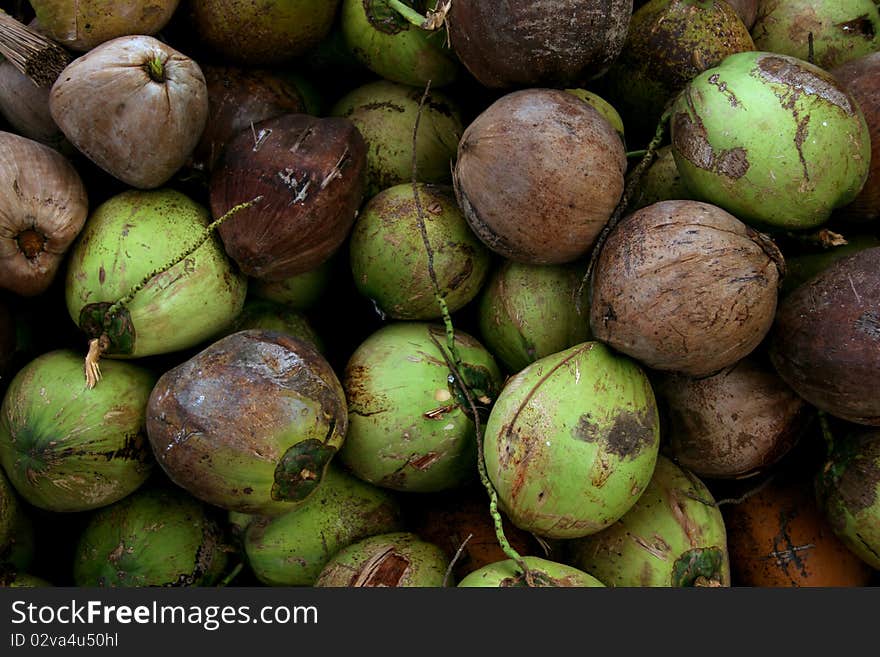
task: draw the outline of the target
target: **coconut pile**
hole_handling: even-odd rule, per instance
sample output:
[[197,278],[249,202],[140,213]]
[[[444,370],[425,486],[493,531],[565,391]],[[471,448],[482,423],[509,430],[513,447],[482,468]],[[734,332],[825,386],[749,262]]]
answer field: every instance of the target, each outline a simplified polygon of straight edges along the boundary
[[880,12],[871,0],[561,0],[509,3],[463,0],[143,0],[129,2],[34,0],[4,3],[0,32],[0,586],[600,587],[872,586],[880,569],[880,153]]

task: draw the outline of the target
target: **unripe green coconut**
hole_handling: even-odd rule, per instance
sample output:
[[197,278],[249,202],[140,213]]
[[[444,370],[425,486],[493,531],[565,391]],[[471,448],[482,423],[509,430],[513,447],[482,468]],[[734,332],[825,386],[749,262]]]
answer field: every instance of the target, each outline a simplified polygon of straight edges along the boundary
[[805,60],[812,54],[812,62],[828,71],[846,62],[880,50],[880,14],[873,0],[760,0],[757,19],[751,30],[757,49],[796,57]]
[[335,259],[332,257],[313,270],[278,281],[267,281],[254,278],[250,278],[248,284],[248,293],[253,297],[282,304],[294,310],[304,311],[313,308],[324,294],[329,285]]
[[651,478],[659,451],[660,435],[658,411],[648,378],[636,363],[597,342],[587,342],[536,361],[508,381],[491,411],[486,427],[484,449],[487,472],[504,510],[516,526],[548,538],[577,538],[601,531],[621,518],[640,498]]
[[244,330],[253,329],[261,329],[275,331],[293,336],[314,346],[319,352],[323,352],[323,342],[314,329],[306,316],[281,304],[264,300],[254,299],[246,302],[242,312],[228,329],[224,332],[224,336]]
[[876,570],[880,568],[880,431],[871,431],[855,435],[848,435],[836,441],[828,458],[821,470],[816,476],[815,483],[819,505],[837,535],[851,551]]
[[488,274],[490,263],[490,252],[471,230],[458,206],[451,187],[418,184],[418,201],[411,184],[404,183],[385,190],[373,197],[362,210],[354,226],[349,243],[351,269],[355,285],[361,294],[373,300],[382,312],[393,319],[424,320],[441,318],[442,312],[436,297],[429,267],[429,258],[421,230],[421,220],[433,255],[432,266],[442,295],[450,312],[455,312],[472,300],[480,290]]
[[571,265],[534,265],[505,261],[492,275],[481,297],[479,309],[480,334],[487,348],[514,374],[534,361],[590,339],[589,316],[589,305],[584,291],[581,299],[577,298],[583,276],[582,267]]
[[442,549],[433,544],[419,539],[417,535],[406,532],[397,532],[368,537],[342,549],[328,561],[315,582],[315,587],[443,587],[449,560]]
[[79,539],[73,567],[73,577],[77,586],[124,587],[169,586],[209,586],[217,582],[224,571],[228,558],[222,530],[206,506],[177,489],[149,488],[94,513]]
[[70,350],[58,350],[42,355],[25,366],[11,382],[0,409],[0,462],[19,494],[32,505],[51,511],[82,511],[105,506],[130,494],[146,480],[155,464],[145,434],[145,409],[156,376],[134,363],[109,361],[104,364],[102,386],[89,389],[83,377],[83,358]]
[[680,174],[676,165],[671,145],[666,145],[656,151],[655,159],[642,176],[635,191],[631,202],[628,206],[628,211],[632,212],[661,201],[672,200],[690,200],[694,198],[683,182]]
[[696,198],[720,206],[743,221],[759,227],[795,230],[817,227],[827,221],[833,209],[849,204],[861,190],[869,172],[871,143],[867,125],[859,107],[832,76],[816,66],[788,56],[764,52],[748,52],[731,55],[718,66],[705,71],[690,82],[672,106],[671,137],[676,164],[684,182]]
[[[394,323],[381,328],[366,339],[349,359],[343,379],[349,410],[349,430],[339,457],[358,477],[380,486],[404,491],[431,492],[457,487],[473,480],[476,474],[477,442],[469,406],[450,373],[445,333],[442,327],[423,323]],[[502,383],[501,373],[489,352],[473,338],[461,331],[455,331],[455,344],[461,359],[461,375],[466,379],[478,405],[486,407],[492,403]]]
[[730,571],[724,520],[709,490],[697,477],[676,465],[666,457],[659,456],[650,484],[634,506],[617,522],[599,533],[571,541],[567,546],[569,563],[594,575],[608,586],[625,587],[639,587],[730,586]]
[[388,492],[357,479],[332,463],[315,493],[301,507],[273,518],[259,517],[250,522],[245,533],[244,542],[248,563],[258,579],[268,586],[312,586],[327,562],[342,548],[365,537],[403,530],[398,503]]
[[[604,587],[605,585],[590,574],[568,565],[532,556],[527,556],[522,557],[532,576],[532,584],[541,587]],[[488,565],[469,574],[458,583],[458,587],[484,587],[499,588],[528,586],[523,572],[514,560],[505,560]]]
[[[384,80],[363,85],[348,93],[331,108],[330,115],[349,118],[362,134],[368,146],[367,160],[368,174],[367,198],[397,184],[412,180],[413,132],[424,90]],[[455,158],[463,127],[459,109],[452,99],[437,91],[431,91],[422,110],[416,142],[416,163],[419,183],[445,183],[451,180],[450,162]]]
[[[445,43],[446,35],[444,30],[428,31],[414,26],[388,5],[385,0],[342,0],[340,23],[342,32],[349,47],[356,58],[374,73],[385,79],[405,84],[423,87],[430,80],[433,87],[442,87],[454,81],[458,73],[458,63],[452,50]],[[427,3],[418,0],[410,3],[420,12]]]
[[[246,278],[234,270],[218,238],[211,236],[189,256],[166,270],[161,270],[202,239],[210,219],[208,209],[179,192],[165,189],[156,191],[126,191],[111,198],[99,206],[89,218],[70,255],[66,283],[66,303],[71,317],[90,338],[106,337],[108,346],[104,353],[110,357],[130,358],[167,353],[192,347],[223,330],[242,309],[246,293]],[[146,285],[112,313],[113,304],[125,298],[146,280]]]

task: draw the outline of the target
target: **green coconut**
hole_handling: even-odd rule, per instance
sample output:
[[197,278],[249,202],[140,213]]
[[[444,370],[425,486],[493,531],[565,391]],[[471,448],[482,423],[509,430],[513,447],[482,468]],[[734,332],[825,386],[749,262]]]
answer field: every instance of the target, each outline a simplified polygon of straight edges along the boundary
[[371,199],[362,210],[355,224],[349,240],[350,263],[355,286],[361,294],[371,299],[384,314],[394,319],[420,320],[439,319],[443,313],[437,301],[430,272],[428,255],[419,222],[421,216],[432,254],[432,264],[438,285],[450,312],[458,311],[477,295],[487,277],[490,265],[490,252],[471,230],[458,206],[451,187],[418,184],[418,204],[412,185],[404,183],[382,191]]
[[[532,575],[532,585],[540,587],[604,587],[605,585],[596,578],[589,574],[571,566],[537,557],[527,556],[522,558]],[[504,560],[483,567],[467,575],[458,583],[458,587],[486,587],[491,588],[524,587],[528,586],[524,573],[514,560]]]
[[514,374],[535,361],[590,339],[589,314],[585,290],[579,304],[577,298],[583,276],[583,267],[579,265],[534,265],[505,261],[493,273],[480,299],[479,312],[480,334],[486,347]]
[[51,511],[83,511],[108,505],[133,492],[147,479],[155,464],[145,432],[145,409],[156,376],[132,362],[108,361],[103,365],[104,384],[91,390],[83,379],[83,363],[80,355],[70,350],[56,350],[40,356],[22,368],[10,384],[0,409],[0,462],[18,493],[30,504]]
[[258,579],[268,586],[312,586],[327,562],[342,548],[356,541],[370,536],[403,530],[399,504],[388,492],[357,479],[332,463],[323,480],[314,493],[300,508],[275,517],[258,517],[250,522],[245,533],[244,546],[249,565]]
[[850,550],[874,569],[880,569],[880,431],[870,431],[852,435],[848,435],[836,441],[825,463],[814,479],[818,503],[834,532]]
[[78,540],[73,567],[73,578],[76,586],[125,587],[167,586],[209,586],[216,583],[224,573],[228,560],[227,547],[221,527],[206,506],[177,489],[149,488],[138,492],[112,505],[94,512]]
[[676,165],[671,145],[666,145],[657,150],[654,160],[642,176],[635,191],[631,203],[627,206],[630,213],[658,202],[669,200],[690,200],[694,198],[683,182]]
[[[367,197],[398,184],[412,180],[413,132],[424,90],[385,80],[381,80],[358,87],[341,98],[331,109],[330,115],[348,118],[356,125],[367,143],[368,184]],[[460,111],[452,99],[438,91],[431,91],[423,107],[416,137],[416,164],[419,182],[432,183],[448,183],[451,179],[450,163],[455,157],[463,129]]]
[[309,343],[286,333],[261,329],[247,329],[222,338],[160,377],[150,396],[147,408],[147,433],[158,462],[170,479],[204,502],[229,510],[273,515],[294,509],[316,490],[330,462],[345,439],[348,417],[343,389],[328,361]]
[[368,537],[341,549],[325,565],[315,582],[315,587],[443,587],[449,559],[440,547],[422,540],[416,534],[405,532],[395,532]]
[[[458,487],[474,480],[476,474],[477,442],[469,405],[450,373],[445,333],[442,327],[423,323],[399,323],[388,324],[369,336],[351,355],[342,380],[349,408],[349,430],[339,457],[356,476],[376,485],[401,491],[432,492]],[[461,375],[468,381],[477,405],[488,408],[501,388],[501,374],[491,354],[472,337],[461,331],[455,331],[455,346],[461,358]]]
[[[352,53],[368,69],[385,79],[423,88],[430,79],[433,88],[451,84],[457,77],[459,67],[454,53],[446,44],[446,35],[444,30],[429,31],[414,26],[388,5],[387,0],[342,0],[341,15],[341,30]],[[424,11],[427,2],[422,0],[411,3],[417,11]]]
[[223,335],[228,335],[242,330],[255,329],[264,329],[287,334],[309,343],[320,352],[324,350],[323,342],[305,315],[279,303],[257,299],[247,300],[241,313]]
[[844,63],[880,50],[880,14],[873,0],[760,0],[757,17],[751,32],[757,49],[791,56],[806,60],[812,53],[813,63],[826,70],[830,70]]
[[651,481],[638,501],[620,520],[599,533],[570,541],[566,547],[570,564],[591,573],[609,586],[632,587],[730,586],[730,569],[724,520],[709,489],[693,474],[679,467],[666,457],[659,456]]
[[826,222],[835,208],[846,205],[856,197],[867,179],[871,156],[870,133],[860,108],[830,74],[804,61],[788,56],[765,52],[744,52],[729,56],[716,67],[704,71],[690,82],[672,107],[671,138],[677,168],[694,197],[722,207],[741,220],[761,228],[794,230],[813,228]]
[[307,272],[277,281],[267,281],[254,278],[249,278],[248,293],[252,297],[282,304],[294,310],[304,311],[313,308],[324,295],[329,285],[335,261],[332,257],[317,267]]
[[638,364],[597,342],[586,342],[536,361],[508,380],[492,409],[486,427],[484,449],[487,472],[504,510],[516,526],[548,538],[570,539],[597,533],[617,521],[636,503],[650,481],[658,455],[660,438],[658,410],[649,380]]
[[103,340],[106,344],[103,355],[119,358],[131,358],[168,353],[192,347],[220,332],[238,315],[243,306],[247,289],[246,278],[234,269],[218,238],[211,236],[192,253],[173,266],[162,270],[203,239],[210,217],[208,209],[173,189],[153,191],[125,191],[102,203],[89,218],[70,255],[66,283],[66,301],[69,314],[89,338]]

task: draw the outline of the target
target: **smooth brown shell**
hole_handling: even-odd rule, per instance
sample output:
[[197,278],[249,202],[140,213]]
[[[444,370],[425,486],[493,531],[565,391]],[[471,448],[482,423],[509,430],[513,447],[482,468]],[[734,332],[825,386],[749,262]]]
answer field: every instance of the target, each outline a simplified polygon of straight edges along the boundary
[[697,378],[676,374],[659,374],[653,384],[667,423],[668,455],[698,476],[710,478],[741,478],[758,474],[778,462],[799,440],[813,416],[811,408],[782,381],[769,364],[750,356],[710,377]]
[[880,219],[880,53],[872,53],[832,69],[831,73],[854,99],[862,111],[868,126],[871,142],[871,161],[868,177],[861,191],[852,203],[840,210],[841,216],[858,221],[870,221]]
[[571,94],[551,89],[529,89],[505,95],[480,114],[466,129],[459,144],[453,179],[457,198],[472,229],[488,247],[508,259],[533,264],[559,264],[573,261],[587,252],[610,217],[623,192],[626,158],[622,143],[614,128],[593,108]]
[[56,151],[38,142],[7,132],[0,132],[0,286],[22,296],[32,296],[44,292],[53,281],[69,247],[81,230],[88,216],[88,200],[86,190],[77,172],[68,160]]
[[796,477],[771,481],[767,486],[740,503],[722,507],[728,535],[728,547],[734,586],[771,587],[840,586],[867,586],[870,582],[874,571],[841,542],[817,505],[809,479]]
[[[196,62],[153,37],[145,36],[119,37],[104,43],[72,62],[55,82],[50,92],[50,109],[52,117],[71,143],[91,160],[113,176],[132,187],[149,190],[163,185],[182,167],[198,142],[205,125],[208,109],[207,90],[203,73]],[[146,65],[153,60],[161,61],[164,79],[160,81],[153,80]]]
[[454,0],[447,20],[450,42],[459,59],[483,86],[495,88],[575,85],[603,74],[621,51],[633,9],[633,0],[546,0],[539,2],[487,2],[483,0]]
[[864,250],[836,262],[791,292],[780,305],[771,335],[770,352],[771,359],[780,376],[801,396],[821,410],[854,423],[880,427],[880,247]]
[[220,66],[206,66],[203,70],[206,80],[209,105],[208,117],[204,131],[192,157],[192,167],[211,171],[227,141],[251,125],[283,114],[304,112],[304,103],[295,86],[269,71]]
[[218,218],[235,206],[262,196],[262,200],[226,221],[219,230],[227,252],[247,275],[266,280],[280,280],[312,270],[328,259],[346,239],[352,227],[366,188],[366,144],[354,124],[345,118],[318,118],[302,114],[288,114],[253,125],[230,140],[212,175],[210,186],[210,204],[214,217]]
[[770,239],[743,224],[737,218],[716,206],[696,201],[678,200],[655,203],[629,215],[616,227],[603,247],[593,275],[590,322],[595,337],[651,368],[697,376],[710,375],[744,358],[756,348],[771,328],[776,307],[782,255]]

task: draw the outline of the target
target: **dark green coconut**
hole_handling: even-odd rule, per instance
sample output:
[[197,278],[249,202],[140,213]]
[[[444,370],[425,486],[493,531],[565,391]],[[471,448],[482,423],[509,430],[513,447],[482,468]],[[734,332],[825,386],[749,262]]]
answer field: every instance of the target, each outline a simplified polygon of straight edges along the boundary
[[[571,566],[537,557],[528,556],[522,557],[532,576],[532,585],[540,587],[604,587],[605,585],[596,578],[589,574]],[[500,588],[528,586],[523,572],[514,560],[504,560],[483,567],[469,574],[458,583],[458,587],[483,587]]]
[[313,308],[324,295],[329,285],[335,259],[332,257],[317,267],[307,272],[277,281],[266,281],[254,278],[249,279],[248,293],[253,297],[282,304],[294,310],[304,311]]
[[358,479],[332,464],[315,493],[301,507],[273,518],[263,517],[255,518],[249,523],[244,536],[244,545],[249,565],[258,579],[268,586],[312,586],[327,562],[342,548],[365,537],[403,530],[398,503],[388,492]]
[[323,352],[323,342],[314,329],[306,316],[279,303],[257,299],[253,299],[246,302],[242,312],[223,335],[229,335],[243,330],[254,329],[261,329],[274,331],[287,334],[309,343],[316,348],[319,352]]
[[634,506],[620,520],[599,533],[570,541],[566,547],[570,564],[592,574],[608,586],[625,587],[641,587],[730,586],[730,572],[725,525],[720,511],[707,487],[694,475],[676,465],[664,456],[659,456],[650,484]]
[[220,526],[206,506],[177,489],[149,488],[94,513],[79,539],[73,566],[73,577],[77,586],[123,587],[170,586],[209,586],[217,582],[224,572],[228,560],[226,543]]
[[103,384],[93,389],[88,388],[83,375],[82,356],[66,349],[43,354],[20,370],[9,386],[0,411],[0,462],[19,494],[32,505],[52,511],[82,511],[105,506],[130,494],[146,480],[155,463],[146,438],[145,409],[156,376],[140,366],[128,362],[108,361],[103,364]]
[[420,539],[417,535],[406,532],[396,532],[368,537],[343,548],[332,557],[324,567],[315,582],[315,587],[444,587],[445,574],[450,560],[438,546]]
[[690,200],[694,198],[683,182],[676,165],[671,145],[667,145],[657,150],[655,159],[642,176],[634,192],[632,200],[628,207],[628,211],[632,212],[661,201],[672,200]]
[[418,184],[418,200],[411,184],[404,183],[382,191],[371,199],[362,210],[356,222],[349,241],[350,262],[354,283],[360,293],[371,299],[382,312],[393,319],[424,320],[441,318],[442,312],[436,296],[429,266],[429,257],[420,227],[422,221],[433,256],[431,261],[439,288],[450,312],[458,311],[478,294],[488,274],[490,262],[490,252],[471,230],[457,204],[452,187]]

